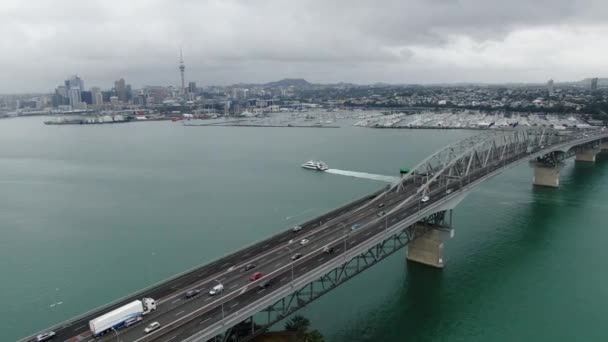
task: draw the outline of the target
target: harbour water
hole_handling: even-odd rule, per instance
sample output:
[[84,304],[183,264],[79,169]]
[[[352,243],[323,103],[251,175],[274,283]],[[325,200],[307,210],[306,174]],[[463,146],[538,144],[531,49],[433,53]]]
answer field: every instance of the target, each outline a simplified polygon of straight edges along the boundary
[[[171,122],[119,125],[45,126],[41,117],[0,120],[0,272],[2,276],[0,341],[10,341],[59,322],[209,260],[384,186],[385,181],[304,170],[298,166],[307,159],[323,160],[333,169],[396,177],[401,167],[411,166],[444,145],[477,133],[473,131],[377,130],[345,125],[338,129],[187,127]],[[532,170],[524,164],[482,184],[454,211],[455,237],[445,244],[446,269],[440,271],[405,263],[403,250],[335,290],[301,312],[331,341],[555,341],[559,340],[604,341],[608,338],[604,317],[608,317],[608,294],[606,266],[608,231],[604,216],[608,207],[608,158],[600,156],[595,165],[577,165],[570,160],[562,171],[560,190],[532,188]]]

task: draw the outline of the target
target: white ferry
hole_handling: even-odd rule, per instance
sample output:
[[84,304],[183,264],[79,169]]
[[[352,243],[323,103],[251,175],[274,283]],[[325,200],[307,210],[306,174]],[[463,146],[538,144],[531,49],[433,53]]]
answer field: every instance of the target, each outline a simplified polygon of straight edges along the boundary
[[301,165],[303,168],[315,170],[320,171],[325,171],[329,169],[326,163],[325,163],[321,161],[315,161],[311,160]]

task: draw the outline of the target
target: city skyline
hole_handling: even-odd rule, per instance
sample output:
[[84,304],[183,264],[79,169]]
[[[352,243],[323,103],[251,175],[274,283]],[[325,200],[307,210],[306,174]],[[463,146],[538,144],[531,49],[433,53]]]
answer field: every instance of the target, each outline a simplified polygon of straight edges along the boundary
[[361,84],[380,82],[399,84],[546,82],[550,78],[559,82],[608,75],[608,67],[602,59],[606,48],[600,43],[608,31],[608,25],[601,22],[608,12],[608,5],[600,1],[532,3],[518,0],[507,3],[470,0],[465,4],[448,2],[438,3],[418,0],[367,2],[337,1],[328,4],[320,1],[293,2],[263,1],[252,5],[242,1],[214,1],[169,3],[153,2],[131,2],[119,8],[96,0],[84,3],[68,0],[51,3],[9,1],[0,4],[0,28],[7,33],[0,45],[6,53],[0,56],[0,93],[46,92],[57,86],[57,81],[71,74],[83,75],[89,84],[104,87],[121,78],[128,79],[135,89],[147,85],[181,85],[178,54],[181,46],[188,65],[185,83],[194,82],[202,86],[243,83],[264,83],[284,78],[304,78],[313,83],[351,82]]

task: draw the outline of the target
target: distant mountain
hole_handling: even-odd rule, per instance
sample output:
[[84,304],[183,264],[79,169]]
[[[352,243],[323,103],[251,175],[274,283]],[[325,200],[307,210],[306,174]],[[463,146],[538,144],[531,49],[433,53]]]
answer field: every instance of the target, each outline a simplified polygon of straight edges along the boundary
[[312,84],[307,81],[303,79],[284,79],[279,81],[267,83],[266,86],[273,87],[288,87],[292,86],[298,88],[308,88],[312,86]]

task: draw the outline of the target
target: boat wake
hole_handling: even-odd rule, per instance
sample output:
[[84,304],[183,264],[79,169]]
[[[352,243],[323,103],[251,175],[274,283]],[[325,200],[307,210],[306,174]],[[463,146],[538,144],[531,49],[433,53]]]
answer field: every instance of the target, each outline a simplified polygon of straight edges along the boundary
[[362,178],[392,183],[396,182],[401,178],[397,177],[384,175],[373,174],[362,172],[358,172],[345,170],[333,169],[329,169],[324,172],[340,175],[349,176],[358,178]]

